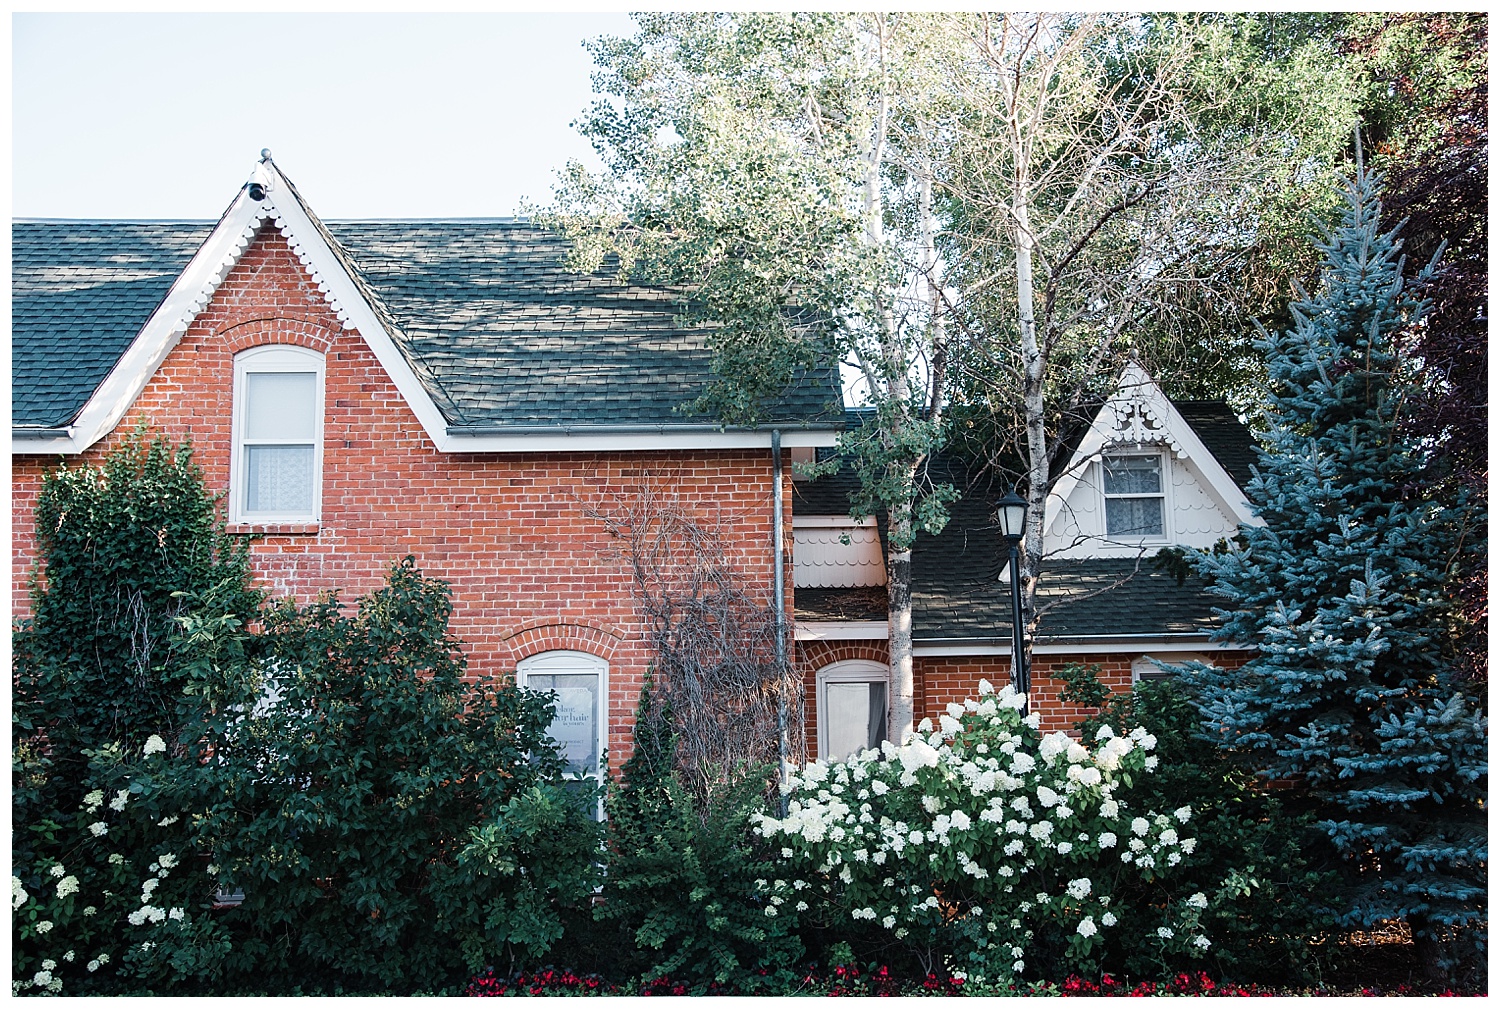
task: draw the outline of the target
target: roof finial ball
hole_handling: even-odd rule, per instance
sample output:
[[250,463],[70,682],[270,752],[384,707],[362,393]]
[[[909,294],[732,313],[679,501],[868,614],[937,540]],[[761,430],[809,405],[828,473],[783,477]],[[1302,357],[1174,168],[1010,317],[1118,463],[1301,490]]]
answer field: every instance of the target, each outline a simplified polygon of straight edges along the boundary
[[272,151],[268,148],[262,148],[260,152],[260,157],[262,162],[272,162]]

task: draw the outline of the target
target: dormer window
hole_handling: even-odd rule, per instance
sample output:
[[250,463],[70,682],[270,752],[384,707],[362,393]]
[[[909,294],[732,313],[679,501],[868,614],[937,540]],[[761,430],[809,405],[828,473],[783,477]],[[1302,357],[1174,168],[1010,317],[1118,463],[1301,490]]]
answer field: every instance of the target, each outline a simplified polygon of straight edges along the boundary
[[318,522],[321,489],[324,356],[299,347],[273,346],[247,350],[236,357],[234,367],[233,455],[231,465],[231,521],[249,523]]
[[1111,539],[1165,539],[1165,499],[1162,458],[1158,453],[1144,454],[1110,454],[1102,457],[1106,536]]

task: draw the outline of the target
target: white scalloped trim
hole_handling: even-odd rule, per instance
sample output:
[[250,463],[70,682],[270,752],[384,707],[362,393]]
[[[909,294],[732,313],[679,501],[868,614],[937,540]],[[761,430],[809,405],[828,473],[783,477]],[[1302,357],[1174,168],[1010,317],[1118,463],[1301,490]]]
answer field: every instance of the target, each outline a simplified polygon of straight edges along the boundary
[[[350,312],[332,292],[331,287],[316,267],[306,242],[295,233],[291,224],[268,195],[258,208],[259,213],[253,216],[229,245],[211,273],[208,280],[199,290],[174,327],[174,333],[181,335],[208,305],[224,281],[246,252],[265,221],[269,220],[273,222],[345,330],[355,328]],[[321,235],[314,239],[321,244]]]
[[[291,225],[268,197],[269,208],[266,216],[272,220],[320,292],[345,329],[355,328],[350,312],[333,293],[331,285],[322,275],[314,263],[312,254],[303,238],[295,233]],[[321,245],[325,244],[320,236],[314,236],[307,240]]]

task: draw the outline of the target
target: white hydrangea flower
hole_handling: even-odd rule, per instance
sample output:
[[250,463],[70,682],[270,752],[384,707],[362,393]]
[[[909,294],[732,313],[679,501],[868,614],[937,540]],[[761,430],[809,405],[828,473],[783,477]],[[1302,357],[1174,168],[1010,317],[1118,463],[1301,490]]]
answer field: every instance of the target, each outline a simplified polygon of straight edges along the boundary
[[1023,972],[1025,968],[1025,964],[1024,960],[1018,959],[1013,962],[1012,969],[1014,973],[1019,974]]
[[79,882],[76,876],[72,875],[66,875],[57,884],[56,889],[57,897],[60,899],[79,891]]
[[767,906],[764,910],[765,916],[774,917],[778,914],[777,908],[774,906]]
[[1029,834],[1037,840],[1044,841],[1049,838],[1053,831],[1053,824],[1049,821],[1044,819],[1032,824],[1029,830]]
[[103,790],[95,789],[84,796],[83,808],[87,811],[91,813],[103,803]]
[[950,815],[950,820],[952,828],[956,830],[966,830],[973,824],[971,819],[963,810],[954,810]]
[[1160,833],[1159,838],[1160,843],[1164,845],[1175,845],[1178,841],[1178,836],[1175,830],[1171,828],[1167,828]]
[[1018,854],[1024,849],[1024,843],[1019,839],[1013,839],[1004,847],[1004,853],[1008,856],[1013,856]]
[[870,790],[877,796],[882,796],[889,792],[890,786],[882,780],[878,779],[873,779],[870,784]]
[[1101,804],[1100,809],[1101,815],[1107,818],[1115,818],[1119,813],[1119,806],[1116,800],[1112,799],[1105,799]]
[[1115,732],[1109,725],[1102,725],[1097,731],[1095,737],[1096,741],[1108,740],[1115,737]]
[[1169,939],[1173,937],[1174,934],[1172,929],[1166,926],[1162,926],[1157,929],[1157,936],[1164,939]]
[[1077,742],[1070,742],[1066,751],[1066,758],[1070,764],[1078,764],[1088,759],[1088,752],[1086,748]]
[[94,916],[97,912],[97,908],[93,906],[86,906],[82,912],[84,916]]
[[1088,895],[1092,890],[1092,881],[1088,878],[1078,878],[1069,882],[1066,889],[1068,893],[1076,899],[1082,899]]
[[179,816],[174,814],[159,821],[157,825],[163,827],[169,826],[174,824],[179,821]]
[[158,857],[157,862],[163,869],[169,869],[176,865],[178,860],[176,856],[169,853],[164,853]]
[[55,878],[59,878],[65,875],[66,871],[63,865],[59,863],[52,866],[49,870],[49,874]]
[[1130,826],[1133,833],[1144,836],[1149,830],[1150,826],[1149,822],[1143,817],[1135,817],[1132,821]]
[[1087,938],[1097,934],[1098,930],[1097,926],[1091,916],[1086,916],[1080,920],[1077,926],[1077,933]]
[[1177,852],[1172,852],[1167,855],[1167,862],[1169,866],[1175,866],[1181,862],[1181,855]]
[[990,681],[985,678],[981,678],[978,682],[978,687],[977,691],[980,698],[994,694],[994,688]]
[[88,829],[93,836],[98,837],[105,836],[108,832],[108,824],[102,821],[97,821],[90,824]]
[[122,789],[117,792],[115,798],[109,802],[109,808],[117,812],[123,811],[130,794],[128,789]]
[[1191,854],[1193,851],[1196,844],[1196,838],[1185,838],[1180,843],[1180,848],[1184,854]]
[[1157,756],[1153,755],[1146,758],[1144,762],[1144,766],[1145,770],[1150,771],[1156,770],[1159,764],[1159,760]]
[[1176,809],[1173,813],[1179,822],[1185,824],[1191,816],[1192,811],[1190,806],[1185,805]]
[[946,737],[950,737],[956,735],[962,731],[962,725],[960,721],[945,714],[940,716],[939,721],[939,730],[942,735]]
[[152,734],[147,740],[143,748],[144,754],[147,756],[160,752],[165,752],[167,747],[161,736],[157,734]]
[[38,921],[35,927],[36,932],[40,934],[45,934],[51,931],[53,927],[53,922],[49,920]]
[[96,959],[94,960],[90,960],[86,965],[86,969],[90,972],[96,972],[100,966],[100,962]]
[[935,796],[927,795],[921,799],[921,804],[925,811],[931,814],[937,813],[940,807],[940,801]]
[[1023,751],[1013,753],[1010,768],[1011,773],[1018,776],[1026,774],[1035,769],[1036,761],[1031,755]]
[[922,733],[926,734],[933,732],[933,724],[930,717],[924,717],[918,725],[917,730]]
[[1118,919],[1112,912],[1105,911],[1101,916],[1099,921],[1106,926],[1112,926],[1116,924]]
[[881,921],[882,926],[888,930],[894,928],[896,921],[895,915],[886,915]]
[[1114,847],[1117,842],[1116,834],[1109,832],[1104,832],[1099,835],[1098,842],[1102,849]]
[[809,905],[804,901],[798,901],[795,907],[797,911],[801,912],[807,910]]
[[1194,945],[1201,949],[1206,949],[1211,945],[1211,941],[1204,935],[1199,935],[1194,940]]
[[19,909],[29,900],[29,896],[26,891],[24,884],[20,878],[14,875],[12,877],[12,902],[13,910]]
[[51,972],[47,970],[41,970],[36,972],[31,981],[32,985],[39,987],[49,987],[53,979]]
[[1058,804],[1061,800],[1057,793],[1052,789],[1045,785],[1040,785],[1036,791],[1038,801],[1045,807],[1050,807]]
[[1072,742],[1065,732],[1059,732],[1050,733],[1043,737],[1039,747],[1040,756],[1049,764],[1053,762],[1058,755],[1065,753]]
[[1189,906],[1205,910],[1208,906],[1208,901],[1205,894],[1200,891],[1187,898],[1186,903]]

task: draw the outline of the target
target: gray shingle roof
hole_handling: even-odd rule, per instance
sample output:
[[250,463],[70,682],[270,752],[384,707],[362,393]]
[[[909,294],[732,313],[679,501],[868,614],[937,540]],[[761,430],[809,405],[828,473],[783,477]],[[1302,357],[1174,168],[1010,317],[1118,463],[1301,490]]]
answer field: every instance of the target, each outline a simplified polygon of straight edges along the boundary
[[[1009,581],[999,581],[1007,557],[993,515],[993,505],[1009,488],[968,473],[961,460],[940,456],[931,466],[934,479],[947,480],[963,490],[963,497],[950,508],[950,521],[940,535],[919,534],[912,550],[913,637],[918,643],[983,639],[1008,641],[1011,635]],[[1155,570],[1150,558],[1132,559],[1051,560],[1046,563],[1038,586],[1038,606],[1047,608],[1041,619],[1041,634],[1047,638],[1134,634],[1205,633],[1213,627],[1215,601],[1201,580],[1190,576],[1180,585],[1175,576]],[[1197,402],[1177,405],[1207,447],[1237,482],[1248,480],[1250,463],[1255,459],[1253,438],[1224,403]],[[879,619],[872,599],[843,590],[799,590],[794,594],[798,619],[808,621]],[[846,471],[797,487],[793,499],[794,515],[836,514],[845,509],[856,478]]]
[[[714,420],[684,415],[678,408],[698,395],[714,378],[706,333],[681,327],[675,295],[661,288],[617,285],[608,269],[588,276],[569,273],[564,266],[566,247],[562,238],[521,220],[318,222],[450,423],[458,427],[679,424]],[[112,222],[34,221],[13,224],[15,259],[13,332],[15,356],[13,425],[58,425],[72,420],[213,226],[200,222]],[[834,428],[842,422],[835,376],[832,371],[802,380],[783,400],[764,408],[765,421]]]
[[14,426],[59,427],[72,420],[152,313],[213,226],[210,222],[82,221],[14,221],[12,236],[12,416]]

